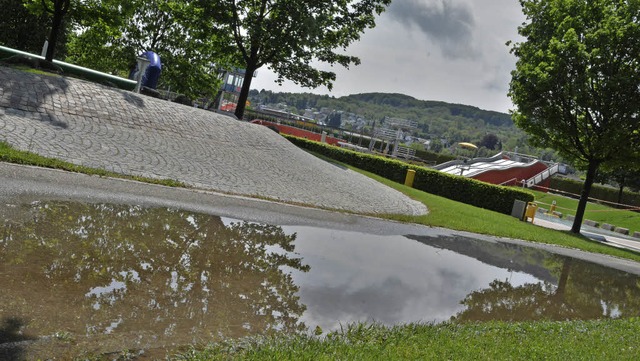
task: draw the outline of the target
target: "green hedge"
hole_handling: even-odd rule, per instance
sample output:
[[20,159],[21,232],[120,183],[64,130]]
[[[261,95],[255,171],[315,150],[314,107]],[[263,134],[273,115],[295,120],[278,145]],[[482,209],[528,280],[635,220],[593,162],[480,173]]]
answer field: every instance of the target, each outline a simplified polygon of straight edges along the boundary
[[[583,182],[567,178],[559,177],[552,177],[551,180],[550,188],[569,193],[574,194],[577,199],[581,193],[583,185]],[[595,183],[592,187],[589,197],[595,199],[616,203],[618,202],[618,189],[602,186]],[[636,193],[624,190],[621,203],[638,207],[640,207],[640,193]]]
[[328,157],[366,171],[370,172],[399,183],[403,184],[408,170],[412,169],[416,171],[414,183],[414,188],[453,200],[510,215],[515,200],[530,202],[534,200],[534,195],[529,192],[514,188],[499,186],[478,181],[473,179],[451,175],[427,168],[408,164],[398,160],[353,151],[301,138],[285,135],[286,138],[299,147]]

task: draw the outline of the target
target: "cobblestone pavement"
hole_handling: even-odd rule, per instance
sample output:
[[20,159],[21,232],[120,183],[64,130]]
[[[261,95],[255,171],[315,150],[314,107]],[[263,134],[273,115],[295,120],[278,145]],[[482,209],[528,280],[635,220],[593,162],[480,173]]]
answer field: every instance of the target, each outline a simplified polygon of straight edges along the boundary
[[330,209],[367,213],[425,214],[427,210],[425,206],[392,189],[359,174],[325,162],[302,151],[266,127],[239,121],[226,116],[80,80],[52,75],[38,75],[0,66],[0,139],[20,149],[90,167],[102,168],[124,174],[178,180],[198,188],[240,195],[264,197],[280,201],[310,205]]

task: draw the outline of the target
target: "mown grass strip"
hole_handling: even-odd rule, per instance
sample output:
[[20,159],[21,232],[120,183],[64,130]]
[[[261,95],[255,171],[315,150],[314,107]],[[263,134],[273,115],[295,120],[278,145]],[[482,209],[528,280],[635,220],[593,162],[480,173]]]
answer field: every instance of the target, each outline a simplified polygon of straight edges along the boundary
[[640,262],[640,254],[635,252],[612,247],[566,231],[559,231],[545,228],[521,221],[511,216],[461,203],[414,189],[368,172],[363,171],[345,164],[320,156],[327,161],[335,163],[363,174],[403,193],[413,199],[425,204],[429,210],[428,215],[418,216],[398,215],[390,214],[382,216],[385,218],[404,222],[471,232],[476,233],[556,245],[595,253],[599,253],[632,260]]
[[[377,217],[406,222],[496,236],[550,244],[629,259],[640,262],[640,254],[633,252],[608,246],[568,232],[552,230],[526,223],[509,216],[447,199],[417,190],[376,175],[324,157],[318,157],[361,173],[399,191],[429,207],[429,214],[423,216],[387,215],[374,215]],[[81,166],[56,159],[45,157],[29,152],[17,150],[4,142],[0,142],[0,161],[45,167],[93,175],[134,180],[149,183],[175,187],[187,187],[184,183],[175,180],[150,178],[124,175],[109,171]]]
[[[606,223],[636,231],[640,231],[640,213],[613,208],[605,205],[589,202],[585,212],[585,219],[593,220],[601,223]],[[555,194],[536,191],[532,191],[536,198],[536,202],[540,202],[540,206],[544,208],[549,209],[553,201],[556,201],[557,211],[561,212],[565,215],[574,215],[578,204],[578,200],[564,196]]]
[[201,351],[191,350],[170,359],[185,361],[226,360],[445,360],[637,360],[640,337],[640,322],[636,319],[618,320],[550,322],[552,321],[511,323],[495,322],[463,324],[446,323],[434,325],[428,324],[412,324],[390,327],[373,324],[357,324],[322,338],[307,335],[285,336],[253,340],[230,341],[210,345]]
[[146,177],[125,175],[97,168],[92,168],[79,165],[53,158],[46,157],[35,154],[31,152],[18,150],[14,148],[5,142],[0,141],[0,161],[26,165],[36,166],[62,170],[98,176],[134,180],[142,182],[167,186],[176,187],[188,187],[183,183],[175,180],[167,179],[158,179]]

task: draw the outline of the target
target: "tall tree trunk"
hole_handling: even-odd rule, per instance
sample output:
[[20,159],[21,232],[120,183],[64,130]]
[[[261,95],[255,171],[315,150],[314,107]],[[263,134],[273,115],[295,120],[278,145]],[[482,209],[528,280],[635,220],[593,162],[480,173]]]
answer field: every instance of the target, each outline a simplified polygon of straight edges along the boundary
[[62,15],[59,11],[55,11],[53,18],[52,25],[48,40],[48,45],[45,60],[49,62],[53,62],[54,55],[62,20]]
[[571,231],[572,232],[577,234],[580,233],[581,227],[589,196],[593,183],[595,179],[595,175],[599,166],[600,162],[593,160],[591,160],[588,165],[587,175],[584,183],[574,221]]
[[[53,61],[54,56],[60,31],[62,26],[62,21],[68,10],[70,5],[70,0],[55,0],[54,4],[52,24],[51,30],[49,35],[48,44],[45,60],[49,62]],[[45,8],[46,10],[52,12],[46,6]]]
[[554,295],[558,301],[564,302],[564,297],[567,283],[570,271],[571,270],[572,258],[565,258],[563,265],[562,271],[559,279],[558,284],[556,291]]
[[622,204],[622,199],[624,187],[624,184],[620,184],[619,189],[618,195],[617,198],[617,203],[620,205],[617,205],[617,208],[622,208],[625,207],[619,204]]
[[247,64],[247,67],[245,71],[245,74],[241,90],[235,112],[235,114],[238,120],[242,120],[248,98],[249,93],[251,84],[253,77],[253,75],[256,69],[255,65],[251,65]]

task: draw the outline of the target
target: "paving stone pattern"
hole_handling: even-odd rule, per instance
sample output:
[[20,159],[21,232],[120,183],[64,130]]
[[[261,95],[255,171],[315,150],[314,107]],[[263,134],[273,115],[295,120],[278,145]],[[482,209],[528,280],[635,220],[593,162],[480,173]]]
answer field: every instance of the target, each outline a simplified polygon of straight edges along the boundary
[[0,139],[20,149],[86,166],[106,169],[124,174],[179,180],[198,188],[235,194],[265,197],[282,201],[313,205],[325,208],[365,213],[424,214],[427,210],[423,205],[368,178],[318,159],[302,151],[268,128],[244,122],[222,115],[80,80],[53,75],[34,74],[0,66]]

